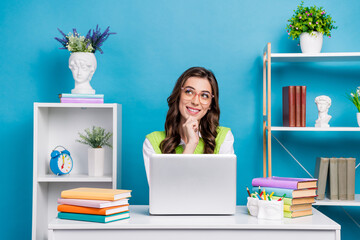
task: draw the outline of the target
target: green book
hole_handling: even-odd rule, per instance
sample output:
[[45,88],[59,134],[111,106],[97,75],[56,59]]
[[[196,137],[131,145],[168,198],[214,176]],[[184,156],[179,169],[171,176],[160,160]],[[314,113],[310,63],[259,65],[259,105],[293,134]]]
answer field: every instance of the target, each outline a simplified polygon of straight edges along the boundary
[[58,214],[58,218],[63,219],[71,220],[86,221],[104,223],[106,223],[121,220],[130,218],[129,211],[126,212],[124,212],[116,214],[105,216],[100,215],[84,214],[75,213],[59,212]]

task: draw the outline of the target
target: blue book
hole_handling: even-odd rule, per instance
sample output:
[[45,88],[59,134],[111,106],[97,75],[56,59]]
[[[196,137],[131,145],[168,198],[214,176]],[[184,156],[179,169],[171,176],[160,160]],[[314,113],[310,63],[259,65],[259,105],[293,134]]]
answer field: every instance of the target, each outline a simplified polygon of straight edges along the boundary
[[104,98],[104,94],[75,94],[65,93],[61,93],[63,94],[59,94],[59,98],[102,98],[102,99]]
[[[316,195],[316,188],[302,189],[292,189],[278,188],[264,187],[260,187],[261,191],[264,190],[265,190],[267,194],[272,194],[270,193],[274,192],[273,196],[277,196],[282,197],[285,193],[287,198],[296,198],[311,197],[315,197]],[[252,190],[253,192],[257,191],[256,192],[260,189],[257,187],[253,187]]]
[[86,221],[94,222],[105,223],[121,220],[130,218],[129,211],[125,212],[106,216],[100,215],[85,214],[75,213],[59,212],[58,214],[58,218],[63,219],[71,220]]

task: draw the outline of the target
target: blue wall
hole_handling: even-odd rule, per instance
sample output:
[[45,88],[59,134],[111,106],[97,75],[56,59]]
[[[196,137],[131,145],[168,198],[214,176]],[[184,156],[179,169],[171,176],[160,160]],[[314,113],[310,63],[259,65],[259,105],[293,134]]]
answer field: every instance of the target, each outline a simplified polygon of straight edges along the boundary
[[[296,42],[288,39],[285,30],[286,21],[299,1],[278,0],[274,1],[218,1],[214,0],[192,1],[129,1],[39,1],[31,0],[26,1],[1,1],[0,6],[0,79],[1,83],[0,106],[1,142],[3,171],[0,176],[2,192],[0,202],[3,207],[0,228],[3,239],[27,239],[31,238],[33,102],[58,102],[57,94],[70,91],[73,87],[73,80],[68,65],[69,52],[57,49],[61,46],[52,38],[59,35],[57,27],[68,33],[74,26],[82,34],[99,24],[103,29],[109,25],[116,34],[110,37],[104,45],[104,55],[97,53],[98,68],[91,83],[96,92],[105,94],[105,102],[123,104],[123,157],[122,187],[133,190],[132,204],[148,204],[148,189],[142,157],[142,143],[146,134],[155,130],[162,130],[167,110],[166,100],[178,76],[187,68],[193,66],[203,66],[213,70],[219,82],[220,87],[221,125],[231,127],[235,137],[235,151],[238,157],[238,204],[245,204],[245,186],[249,186],[253,177],[262,176],[262,67],[261,54],[266,43],[271,41],[273,52],[300,52]],[[308,86],[307,111],[307,123],[312,126],[318,114],[313,99],[320,94],[330,95],[334,103],[330,109],[331,126],[356,126],[355,108],[344,95],[359,85],[360,70],[359,63],[328,63],[324,64],[273,64],[273,125],[281,125],[281,85],[304,85]],[[352,156],[360,159],[358,133],[276,133],[276,137],[313,173],[315,156]],[[342,1],[323,0],[319,1],[306,1],[307,5],[315,4],[324,7],[332,16],[339,28],[333,32],[331,39],[324,38],[323,52],[360,51],[359,42],[360,37],[358,12],[360,8],[360,2],[355,0]],[[305,173],[279,145],[273,142],[273,175],[307,177]],[[347,239],[358,236],[360,231],[340,207],[320,207],[319,209],[342,225],[342,238]],[[343,207],[360,223],[360,209],[353,207]],[[17,221],[8,221],[8,215],[17,216]],[[360,184],[356,184],[356,192],[360,194]],[[358,170],[356,176],[360,177]]]

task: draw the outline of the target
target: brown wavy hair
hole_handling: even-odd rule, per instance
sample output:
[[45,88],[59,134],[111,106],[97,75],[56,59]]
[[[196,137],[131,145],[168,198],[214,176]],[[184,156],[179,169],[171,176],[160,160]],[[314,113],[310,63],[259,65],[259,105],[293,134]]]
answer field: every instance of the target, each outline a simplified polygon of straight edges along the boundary
[[165,129],[166,135],[165,139],[161,142],[160,147],[162,153],[175,153],[175,149],[180,143],[181,139],[179,129],[181,118],[181,114],[179,110],[179,104],[181,93],[181,89],[189,77],[197,77],[207,79],[211,86],[213,96],[210,108],[207,112],[201,119],[199,125],[199,130],[204,141],[204,153],[209,154],[214,153],[215,145],[215,139],[217,135],[217,131],[216,130],[219,125],[220,111],[218,99],[219,95],[218,84],[213,72],[202,67],[192,67],[185,71],[178,79],[171,94],[167,99],[169,109],[167,113],[165,124]]

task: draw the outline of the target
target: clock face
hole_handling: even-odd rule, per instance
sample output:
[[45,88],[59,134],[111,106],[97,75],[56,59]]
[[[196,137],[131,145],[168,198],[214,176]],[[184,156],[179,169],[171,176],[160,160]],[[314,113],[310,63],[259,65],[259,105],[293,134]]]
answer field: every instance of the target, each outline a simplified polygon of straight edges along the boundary
[[71,157],[68,155],[63,153],[63,154],[60,155],[58,159],[58,166],[59,170],[63,173],[68,173],[72,170],[73,164]]

